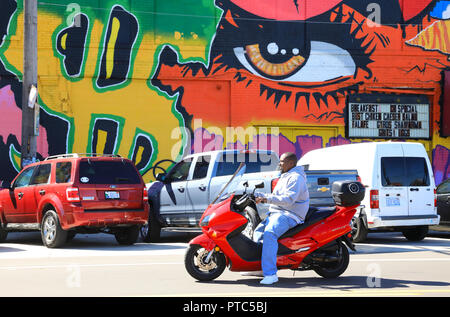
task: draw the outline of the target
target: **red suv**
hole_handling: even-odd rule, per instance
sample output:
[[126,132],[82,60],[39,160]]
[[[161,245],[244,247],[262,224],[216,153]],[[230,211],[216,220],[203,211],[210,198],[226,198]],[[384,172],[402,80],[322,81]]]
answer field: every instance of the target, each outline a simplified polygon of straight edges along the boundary
[[43,243],[48,247],[53,248],[58,247],[74,237],[76,233],[93,233],[104,232],[114,234],[119,244],[130,245],[136,242],[139,235],[139,227],[148,221],[148,200],[144,182],[132,161],[116,155],[90,154],[65,154],[49,157],[43,161],[26,166],[11,183],[3,182],[0,194],[0,242],[4,241],[9,231],[19,231],[40,230]]

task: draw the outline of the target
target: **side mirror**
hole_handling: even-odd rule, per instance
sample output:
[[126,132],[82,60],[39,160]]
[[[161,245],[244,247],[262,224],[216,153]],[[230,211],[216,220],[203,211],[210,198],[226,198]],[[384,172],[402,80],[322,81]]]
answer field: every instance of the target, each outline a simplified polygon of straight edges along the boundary
[[255,185],[255,189],[261,189],[265,187],[264,182],[261,182]]
[[1,187],[3,189],[10,189],[11,187],[11,182],[4,180],[3,182],[2,180]]
[[166,176],[165,173],[158,173],[156,176],[156,180],[162,182],[164,182]]

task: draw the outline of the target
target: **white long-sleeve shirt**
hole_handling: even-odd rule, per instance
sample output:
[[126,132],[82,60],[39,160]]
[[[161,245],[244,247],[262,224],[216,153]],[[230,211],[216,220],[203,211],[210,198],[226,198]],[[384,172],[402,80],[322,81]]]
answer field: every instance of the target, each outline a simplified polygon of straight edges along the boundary
[[307,186],[306,175],[302,166],[296,166],[287,172],[282,174],[272,193],[265,193],[261,195],[266,198],[268,203],[270,204],[269,213],[280,212],[294,219],[298,223],[303,223],[309,208],[309,194]]

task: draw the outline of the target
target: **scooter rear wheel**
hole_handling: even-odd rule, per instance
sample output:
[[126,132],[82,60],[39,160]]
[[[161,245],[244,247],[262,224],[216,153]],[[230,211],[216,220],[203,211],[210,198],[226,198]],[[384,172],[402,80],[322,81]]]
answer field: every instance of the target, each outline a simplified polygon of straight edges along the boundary
[[347,268],[349,264],[349,258],[350,260],[349,252],[346,246],[339,242],[339,254],[340,256],[338,261],[329,263],[325,263],[319,266],[315,266],[313,269],[317,274],[325,278],[335,278],[341,275]]
[[189,274],[196,279],[200,281],[209,281],[213,280],[218,277],[222,274],[226,267],[226,259],[223,253],[215,252],[208,258],[209,251],[199,245],[190,245],[186,251],[184,260],[186,269]]

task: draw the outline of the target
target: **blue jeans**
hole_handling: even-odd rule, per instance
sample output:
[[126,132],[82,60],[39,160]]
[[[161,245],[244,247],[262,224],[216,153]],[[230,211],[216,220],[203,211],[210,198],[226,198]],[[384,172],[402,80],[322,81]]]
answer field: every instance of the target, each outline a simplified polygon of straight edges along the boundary
[[280,213],[271,213],[268,217],[257,226],[253,235],[253,240],[256,242],[263,242],[261,265],[264,276],[273,275],[277,274],[277,268],[276,264],[277,260],[278,242],[278,238],[291,228],[297,225],[297,222],[293,219]]

